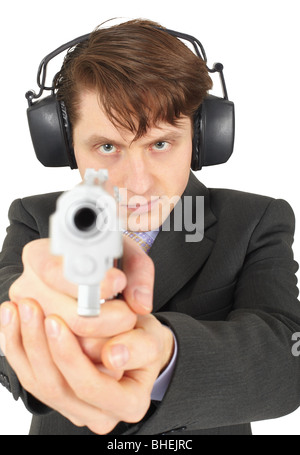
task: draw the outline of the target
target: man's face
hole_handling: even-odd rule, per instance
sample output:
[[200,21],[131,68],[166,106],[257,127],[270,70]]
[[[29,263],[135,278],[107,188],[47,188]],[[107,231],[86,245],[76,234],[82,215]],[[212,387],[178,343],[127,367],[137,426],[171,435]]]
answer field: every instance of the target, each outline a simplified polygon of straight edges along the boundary
[[107,169],[110,183],[119,188],[121,197],[120,206],[126,229],[134,231],[147,231],[156,229],[163,223],[186,188],[189,176],[192,150],[192,127],[191,120],[187,117],[182,117],[176,126],[163,122],[152,128],[148,129],[145,135],[134,141],[134,134],[124,129],[115,127],[110,121],[100,106],[95,92],[87,91],[82,94],[79,111],[79,118],[74,127],[73,134],[75,155],[81,177],[84,176],[86,168],[101,169]]

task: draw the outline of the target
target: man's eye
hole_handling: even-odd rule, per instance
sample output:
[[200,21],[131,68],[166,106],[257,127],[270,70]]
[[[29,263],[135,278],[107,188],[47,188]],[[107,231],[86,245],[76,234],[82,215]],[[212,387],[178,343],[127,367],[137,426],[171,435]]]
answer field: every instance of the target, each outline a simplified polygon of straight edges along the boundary
[[168,142],[162,141],[160,141],[158,142],[153,145],[153,149],[157,151],[163,151],[167,150],[170,144]]
[[104,144],[99,147],[99,151],[104,154],[111,154],[116,152],[117,150],[117,149],[114,145],[110,144]]

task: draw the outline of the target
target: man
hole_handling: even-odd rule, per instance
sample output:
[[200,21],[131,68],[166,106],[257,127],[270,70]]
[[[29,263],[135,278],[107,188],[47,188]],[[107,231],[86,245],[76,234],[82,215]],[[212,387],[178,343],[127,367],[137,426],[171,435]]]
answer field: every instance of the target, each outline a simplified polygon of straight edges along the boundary
[[[279,417],[299,407],[299,358],[292,354],[292,335],[300,329],[300,313],[295,275],[297,268],[291,249],[294,231],[294,213],[285,201],[229,190],[206,189],[190,172],[193,148],[193,117],[212,85],[205,64],[177,39],[167,34],[148,21],[132,21],[106,29],[100,29],[69,53],[57,78],[57,97],[65,103],[71,124],[76,163],[82,177],[86,168],[107,169],[111,183],[126,191],[127,201],[121,204],[129,232],[134,214],[136,232],[148,232],[154,241],[148,256],[130,238],[125,238],[123,270],[111,269],[101,285],[104,299],[121,292],[123,298],[106,301],[98,318],[84,319],[76,315],[77,288],[64,279],[60,259],[49,255],[48,222],[59,194],[42,195],[15,201],[10,210],[10,225],[1,256],[1,345],[6,357],[1,358],[2,380],[17,398],[21,397],[29,410],[34,413],[31,434],[183,434],[251,434],[250,421]],[[184,213],[192,197],[190,212],[197,213],[196,200],[204,196],[204,238],[197,242],[187,242],[188,230],[183,222],[182,230],[175,229],[175,211],[169,201],[179,197]],[[167,222],[171,230],[163,229]]]

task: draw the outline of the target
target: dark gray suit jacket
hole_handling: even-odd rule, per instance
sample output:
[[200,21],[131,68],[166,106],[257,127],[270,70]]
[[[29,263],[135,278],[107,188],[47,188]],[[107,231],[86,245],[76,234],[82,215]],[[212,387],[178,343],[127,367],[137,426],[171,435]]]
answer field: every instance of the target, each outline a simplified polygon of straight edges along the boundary
[[[293,258],[292,248],[295,222],[293,212],[286,201],[231,190],[207,189],[191,174],[185,195],[205,197],[205,231],[203,241],[196,243],[185,242],[186,231],[160,232],[150,252],[155,265],[154,313],[159,320],[171,327],[178,340],[178,355],[175,372],[162,403],[153,402],[145,418],[136,425],[120,423],[112,434],[178,434],[182,435],[201,434],[251,434],[250,422],[278,417],[294,411],[300,405],[300,360],[291,353],[293,332],[300,332],[300,308],[295,274],[298,267]],[[14,202],[9,211],[10,225],[0,258],[0,302],[6,300],[9,286],[22,271],[21,254],[24,245],[34,239],[48,236],[48,217],[54,210],[59,192],[26,198]],[[86,428],[78,428],[56,412],[49,409],[25,391],[3,356],[0,360],[0,380],[12,393],[15,399],[21,397],[28,409],[34,414],[30,434],[93,434]]]

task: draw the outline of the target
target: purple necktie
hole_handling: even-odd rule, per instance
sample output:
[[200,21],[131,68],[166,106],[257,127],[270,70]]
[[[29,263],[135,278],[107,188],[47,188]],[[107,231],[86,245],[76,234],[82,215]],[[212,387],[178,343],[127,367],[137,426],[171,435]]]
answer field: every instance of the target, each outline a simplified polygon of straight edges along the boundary
[[132,232],[124,230],[123,234],[132,239],[139,244],[140,247],[147,253],[148,253],[150,249],[154,242],[154,240],[156,236],[154,238],[151,236],[146,232]]

